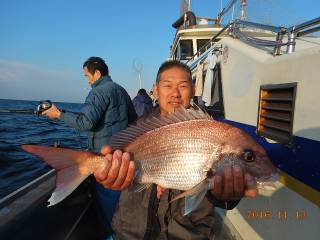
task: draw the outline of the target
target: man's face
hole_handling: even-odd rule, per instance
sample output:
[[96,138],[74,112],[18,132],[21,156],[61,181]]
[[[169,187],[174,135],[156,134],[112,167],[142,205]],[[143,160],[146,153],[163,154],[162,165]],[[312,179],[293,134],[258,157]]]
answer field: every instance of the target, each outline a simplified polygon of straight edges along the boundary
[[189,74],[185,71],[177,67],[174,67],[169,69],[162,72],[160,76],[159,82],[155,85],[153,90],[154,94],[158,101],[161,114],[165,114],[170,112],[174,112],[178,108],[183,105],[186,109],[189,106],[191,97],[193,96],[193,88],[189,81]]
[[83,71],[85,76],[86,76],[88,83],[91,85],[95,82],[101,77],[99,76],[98,76],[97,72],[99,73],[101,72],[97,71],[93,74],[92,74],[88,71],[87,67],[84,67]]

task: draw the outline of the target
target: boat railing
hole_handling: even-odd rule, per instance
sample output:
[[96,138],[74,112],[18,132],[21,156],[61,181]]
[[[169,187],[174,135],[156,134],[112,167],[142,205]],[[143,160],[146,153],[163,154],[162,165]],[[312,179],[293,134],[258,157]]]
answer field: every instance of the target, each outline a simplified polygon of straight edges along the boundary
[[[250,45],[258,48],[262,48],[273,47],[273,55],[280,55],[281,51],[281,47],[287,45],[287,43],[283,43],[283,39],[285,32],[286,34],[286,29],[283,27],[268,25],[252,22],[251,22],[238,19],[236,20],[235,20],[230,28],[230,32],[232,36],[238,38],[244,42],[245,42]],[[250,34],[241,30],[246,28],[247,30],[248,28],[252,28],[255,30],[269,31],[268,32],[276,34],[276,39],[274,40],[267,40],[251,36]]]
[[[194,59],[199,56],[210,47],[212,47],[214,43],[221,34],[227,30],[228,30],[231,35],[238,38],[243,41],[252,46],[261,48],[264,47],[273,47],[273,55],[281,55],[281,46],[286,46],[286,53],[290,53],[295,52],[296,38],[312,33],[320,31],[320,18],[316,18],[309,21],[287,28],[280,26],[274,26],[251,22],[238,19],[231,22],[225,26],[205,44],[185,63],[195,60]],[[268,31],[277,35],[275,40],[267,40],[251,36],[247,33],[241,30],[239,30],[245,28],[254,28],[255,30],[259,30]],[[287,42],[283,42],[284,37],[287,33],[288,37]]]
[[233,25],[244,27],[254,27],[252,28],[264,30],[276,33],[280,32],[282,29],[282,27],[272,26],[273,25],[268,25],[252,22],[242,20],[238,19],[234,21]]
[[191,61],[195,59],[197,57],[202,53],[207,50],[210,45],[212,46],[216,39],[225,31],[232,25],[232,22],[230,23],[224,27],[215,35],[207,42],[192,56],[191,57],[186,63],[187,64]]
[[[287,46],[286,53],[291,53],[295,51],[296,38],[315,32],[320,31],[320,18],[316,18],[309,21],[307,21],[298,25],[295,25],[288,28],[261,24],[257,23],[240,20],[235,20],[231,28],[233,35],[250,44],[256,46],[265,46],[267,47],[274,46],[273,55],[280,55],[280,50],[282,46]],[[249,36],[249,34],[243,33],[240,29],[246,27],[251,27],[255,29],[265,30],[271,32],[276,33],[276,41],[264,40]],[[285,35],[288,35],[288,41],[285,43],[283,43],[283,39]]]
[[299,37],[312,33],[320,31],[320,17],[305,22],[298,25],[293,26],[288,28],[287,29],[286,33],[288,34],[288,48],[287,52],[290,53],[295,51],[296,38]]
[[17,224],[17,222],[33,209],[41,205],[45,198],[48,197],[54,188],[55,176],[55,170],[52,170],[46,173],[13,192],[0,200],[0,235],[4,234]]
[[[20,188],[9,194],[5,197],[1,199],[0,200],[0,209],[1,209],[7,206],[13,202],[14,201],[20,198],[24,195],[28,193],[32,189],[46,181],[50,178],[51,178],[55,176],[55,170],[53,169],[28,183]],[[47,192],[49,192],[53,190],[53,187],[52,189],[48,189]]]

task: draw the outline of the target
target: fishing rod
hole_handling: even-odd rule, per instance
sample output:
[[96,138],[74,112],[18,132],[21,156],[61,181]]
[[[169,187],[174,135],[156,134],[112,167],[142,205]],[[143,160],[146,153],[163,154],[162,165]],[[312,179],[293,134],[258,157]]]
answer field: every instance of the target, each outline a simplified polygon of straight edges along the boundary
[[37,105],[36,109],[0,109],[0,113],[10,113],[27,114],[34,114],[38,116],[42,114],[42,112],[46,111],[47,110],[52,107],[52,102],[49,100],[42,100],[44,101],[39,101],[41,102]]
[[[10,113],[27,114],[37,115],[37,117],[38,117],[45,111],[51,108],[52,106],[52,102],[49,100],[42,100],[44,101],[40,101],[36,108],[37,109],[0,109],[0,114],[3,113]],[[76,129],[73,129],[76,131],[77,135],[76,139],[74,140],[79,143],[80,149],[84,149],[82,145],[80,131]],[[60,144],[60,142],[55,142],[54,144],[55,146],[59,146]],[[48,120],[47,123],[49,123]]]

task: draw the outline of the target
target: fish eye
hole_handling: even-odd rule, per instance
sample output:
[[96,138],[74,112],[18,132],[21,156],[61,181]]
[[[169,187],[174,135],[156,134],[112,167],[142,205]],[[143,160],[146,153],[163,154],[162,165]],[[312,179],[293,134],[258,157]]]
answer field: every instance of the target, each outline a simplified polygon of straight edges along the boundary
[[248,162],[252,162],[255,161],[256,157],[253,151],[251,150],[245,150],[243,153],[243,159]]

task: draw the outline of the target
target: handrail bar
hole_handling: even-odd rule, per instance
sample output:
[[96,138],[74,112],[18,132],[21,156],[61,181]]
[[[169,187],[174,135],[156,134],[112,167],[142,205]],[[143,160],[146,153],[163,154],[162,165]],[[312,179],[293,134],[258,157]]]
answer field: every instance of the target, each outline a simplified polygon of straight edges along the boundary
[[[271,31],[277,34],[276,41],[277,41],[281,42],[285,34],[289,35],[288,36],[288,40],[286,44],[280,44],[279,46],[275,46],[273,53],[275,55],[279,55],[280,53],[280,47],[284,45],[288,46],[287,47],[286,53],[291,53],[295,51],[296,37],[300,37],[304,35],[319,31],[320,29],[320,18],[316,18],[309,21],[288,28],[282,27],[278,27],[267,25],[256,23],[240,20],[239,19],[235,20],[235,26],[239,26],[240,25],[258,28]],[[303,31],[301,31],[305,29],[307,30]],[[317,25],[319,26],[314,26]]]
[[315,32],[320,31],[320,26],[313,28],[303,31],[297,33],[297,37],[299,37]]
[[290,26],[292,27],[287,28],[287,32],[295,32],[295,33],[299,32],[304,29],[308,28],[315,25],[320,24],[320,17],[318,18],[316,18],[300,24],[295,26]]
[[[281,32],[286,33],[290,33],[292,32],[297,33],[304,29],[308,28],[315,25],[320,24],[320,17],[300,24],[295,26],[292,26],[288,28],[274,26],[256,23],[242,20],[237,19],[235,22],[237,24],[243,24],[244,26],[255,27],[260,29],[267,30],[277,33]],[[320,28],[316,27],[315,30],[311,31],[312,29],[309,30],[312,32],[314,32],[318,30]],[[304,35],[308,33],[303,34]]]
[[236,21],[235,19],[235,24],[243,24],[244,26],[255,27],[260,29],[267,30],[277,33],[283,30],[283,29],[284,28],[275,26],[262,24],[246,21],[237,19]]

